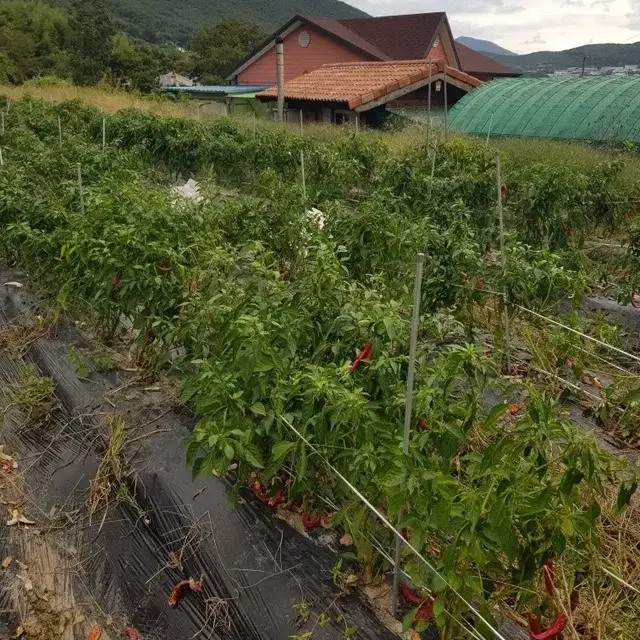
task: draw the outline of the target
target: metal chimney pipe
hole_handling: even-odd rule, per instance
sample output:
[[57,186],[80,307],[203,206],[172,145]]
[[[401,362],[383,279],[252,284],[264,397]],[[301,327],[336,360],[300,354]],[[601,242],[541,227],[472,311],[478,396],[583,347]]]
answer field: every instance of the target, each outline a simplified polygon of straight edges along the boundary
[[284,122],[284,45],[282,37],[278,37],[276,40],[276,54],[277,76],[277,120],[280,124]]

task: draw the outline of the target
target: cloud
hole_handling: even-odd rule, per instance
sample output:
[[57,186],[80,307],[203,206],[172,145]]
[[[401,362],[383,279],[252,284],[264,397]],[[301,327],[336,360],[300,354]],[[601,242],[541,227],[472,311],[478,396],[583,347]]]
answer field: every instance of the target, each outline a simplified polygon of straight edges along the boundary
[[447,2],[440,0],[346,0],[351,4],[364,10],[373,15],[389,15],[405,13],[417,13],[446,10],[455,36],[468,35],[493,41],[511,50],[522,52],[530,52],[542,49],[557,50],[578,47],[590,40],[597,42],[622,42],[640,39],[640,14],[637,0],[538,0],[523,5],[523,0],[451,0]]

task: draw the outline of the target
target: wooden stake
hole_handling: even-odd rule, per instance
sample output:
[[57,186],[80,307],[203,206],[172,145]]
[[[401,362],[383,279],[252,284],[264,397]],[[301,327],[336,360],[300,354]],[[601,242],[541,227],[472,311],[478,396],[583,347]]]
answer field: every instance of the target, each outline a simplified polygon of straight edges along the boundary
[[103,151],[105,150],[106,146],[106,118],[103,118],[102,129],[102,145]]
[[306,187],[305,162],[305,158],[303,149],[300,151],[301,167],[302,190],[303,192],[303,207],[306,211],[307,196]]
[[62,139],[62,131],[61,118],[59,114],[58,117],[58,125],[59,139],[59,143],[61,147],[63,142]]

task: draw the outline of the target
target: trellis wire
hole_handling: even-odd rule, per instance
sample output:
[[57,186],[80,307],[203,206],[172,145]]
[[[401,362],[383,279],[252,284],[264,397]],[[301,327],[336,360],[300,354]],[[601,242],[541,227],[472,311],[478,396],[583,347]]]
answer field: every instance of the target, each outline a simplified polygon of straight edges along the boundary
[[324,457],[320,451],[283,416],[280,416],[280,420],[316,454],[336,475],[365,505],[396,537],[401,539],[404,543],[427,567],[431,572],[443,581],[449,588],[473,614],[477,616],[495,636],[499,640],[507,640],[462,594],[450,584],[442,574],[413,546],[409,540],[404,540],[401,532],[397,530],[379,510],[343,475]]

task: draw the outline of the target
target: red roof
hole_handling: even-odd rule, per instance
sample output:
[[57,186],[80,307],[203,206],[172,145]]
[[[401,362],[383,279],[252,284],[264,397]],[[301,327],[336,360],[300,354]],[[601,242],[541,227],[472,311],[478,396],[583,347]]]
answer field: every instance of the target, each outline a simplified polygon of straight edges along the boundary
[[[443,23],[451,34],[446,14],[442,12],[348,19],[316,18],[299,15],[295,16],[247,57],[229,77],[236,75],[254,59],[260,51],[272,44],[276,37],[299,22],[307,23],[337,38],[373,58],[380,61],[424,59],[429,51]],[[454,41],[451,35],[458,60],[460,69],[470,74],[477,73],[493,75],[519,75],[496,61]]]
[[[407,93],[414,90],[413,85],[429,78],[431,68],[432,80],[442,79],[446,70],[446,76],[471,89],[481,85],[481,81],[452,67],[446,67],[443,62],[431,62],[424,60],[342,63],[325,65],[318,69],[298,77],[286,83],[284,88],[285,100],[296,100],[346,103],[352,111],[405,88]],[[259,98],[274,99],[278,96],[276,86],[255,95]]]
[[479,74],[485,74],[499,76],[519,76],[521,74],[507,67],[499,62],[472,49],[456,41],[455,45],[457,50],[461,68],[472,75]]
[[375,46],[385,53],[390,60],[408,60],[425,58],[446,16],[445,12],[378,17],[374,18],[360,18],[339,20],[340,24]]

